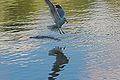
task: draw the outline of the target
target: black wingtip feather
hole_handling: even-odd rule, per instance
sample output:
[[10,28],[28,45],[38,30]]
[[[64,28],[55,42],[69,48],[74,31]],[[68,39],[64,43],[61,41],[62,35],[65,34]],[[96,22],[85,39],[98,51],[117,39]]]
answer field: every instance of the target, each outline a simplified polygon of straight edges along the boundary
[[55,4],[56,8],[61,8],[61,6],[57,4],[56,6]]

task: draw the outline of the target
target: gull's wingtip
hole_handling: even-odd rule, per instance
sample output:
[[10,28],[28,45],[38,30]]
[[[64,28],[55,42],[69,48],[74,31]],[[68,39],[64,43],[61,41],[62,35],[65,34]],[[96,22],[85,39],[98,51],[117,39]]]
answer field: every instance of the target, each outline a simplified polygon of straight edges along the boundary
[[49,0],[45,0],[46,3],[51,2]]
[[47,3],[49,1],[47,0],[43,0]]
[[48,4],[48,6],[52,5],[53,4],[49,1],[51,0],[45,0],[46,4]]
[[48,1],[50,0],[46,0],[44,1]]

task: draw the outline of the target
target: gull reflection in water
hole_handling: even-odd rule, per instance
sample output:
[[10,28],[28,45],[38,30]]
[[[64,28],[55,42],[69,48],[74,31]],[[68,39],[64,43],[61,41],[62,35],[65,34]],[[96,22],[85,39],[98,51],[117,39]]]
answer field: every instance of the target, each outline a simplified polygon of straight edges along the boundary
[[70,59],[66,59],[68,58],[64,55],[63,51],[65,48],[60,47],[57,47],[53,48],[53,49],[49,51],[49,56],[55,56],[56,58],[55,63],[54,61],[51,71],[53,72],[49,73],[50,78],[49,76],[48,79],[49,80],[55,80],[56,78],[59,74],[58,72],[62,71],[65,66],[65,64],[68,64],[69,60]]

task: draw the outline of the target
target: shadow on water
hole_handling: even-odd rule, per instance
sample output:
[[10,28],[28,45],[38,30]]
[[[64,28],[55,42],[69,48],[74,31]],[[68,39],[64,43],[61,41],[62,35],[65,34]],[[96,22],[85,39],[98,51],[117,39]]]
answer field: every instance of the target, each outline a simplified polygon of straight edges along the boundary
[[37,35],[39,36],[34,36],[29,38],[38,39],[50,39],[54,40],[61,41],[61,39],[50,36],[43,36]]
[[49,75],[48,80],[55,80],[58,75],[59,77],[59,73],[58,72],[62,71],[65,66],[65,64],[68,64],[69,60],[66,56],[67,55],[64,55],[63,51],[65,48],[60,47],[56,47],[54,48],[51,50],[50,50],[48,54],[50,55],[48,56],[55,56],[56,58],[55,63],[54,61],[51,71],[53,72],[49,73]]

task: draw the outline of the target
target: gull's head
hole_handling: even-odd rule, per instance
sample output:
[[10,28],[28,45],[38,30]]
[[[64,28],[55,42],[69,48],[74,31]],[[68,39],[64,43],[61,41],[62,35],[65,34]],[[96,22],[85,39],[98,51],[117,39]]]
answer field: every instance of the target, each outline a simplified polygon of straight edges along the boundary
[[62,10],[62,8],[58,3],[54,6],[57,8],[61,8]]

